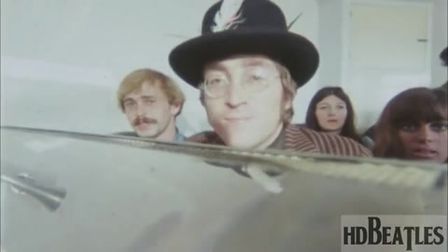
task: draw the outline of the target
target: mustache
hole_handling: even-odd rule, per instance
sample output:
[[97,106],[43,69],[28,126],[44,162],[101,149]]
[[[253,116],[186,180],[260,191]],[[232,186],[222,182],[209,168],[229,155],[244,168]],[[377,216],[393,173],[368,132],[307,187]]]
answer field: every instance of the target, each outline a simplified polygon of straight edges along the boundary
[[132,124],[135,126],[137,126],[143,123],[148,123],[146,124],[154,123],[154,125],[158,121],[152,118],[144,117],[138,117],[134,119]]

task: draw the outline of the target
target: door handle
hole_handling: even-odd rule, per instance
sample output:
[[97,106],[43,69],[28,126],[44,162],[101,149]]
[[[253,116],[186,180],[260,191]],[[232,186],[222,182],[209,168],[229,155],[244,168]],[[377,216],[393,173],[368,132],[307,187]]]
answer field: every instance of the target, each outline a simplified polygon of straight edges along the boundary
[[35,199],[47,208],[48,210],[53,211],[57,210],[60,206],[63,200],[66,196],[66,190],[61,188],[52,188],[37,182],[33,178],[26,174],[22,174],[15,177],[12,177],[1,173],[1,182],[8,184],[19,192],[30,196]]

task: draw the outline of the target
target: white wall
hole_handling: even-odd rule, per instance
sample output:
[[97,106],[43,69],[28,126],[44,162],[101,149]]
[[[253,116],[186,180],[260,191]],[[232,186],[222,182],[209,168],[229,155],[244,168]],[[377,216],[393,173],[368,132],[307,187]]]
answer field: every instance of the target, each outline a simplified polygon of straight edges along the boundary
[[341,85],[343,82],[343,74],[344,72],[343,65],[345,54],[345,43],[348,43],[346,33],[347,27],[346,22],[347,18],[348,0],[334,0],[330,1],[326,0],[321,0],[319,3],[319,13],[320,17],[319,24],[319,50],[321,57],[321,63],[319,67],[319,71],[320,75],[319,82],[321,86],[336,85]]

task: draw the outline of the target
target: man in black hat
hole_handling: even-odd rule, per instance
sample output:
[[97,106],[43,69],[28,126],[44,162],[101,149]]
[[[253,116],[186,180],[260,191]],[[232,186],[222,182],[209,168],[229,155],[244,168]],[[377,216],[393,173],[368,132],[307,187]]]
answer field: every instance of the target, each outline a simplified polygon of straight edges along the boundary
[[288,31],[284,15],[278,6],[267,0],[241,0],[239,1],[220,1],[212,6],[205,15],[202,28],[202,35],[187,41],[176,47],[170,54],[170,63],[175,72],[190,85],[200,89],[200,99],[206,110],[209,122],[213,128],[214,132],[204,132],[194,136],[189,140],[203,143],[224,145],[244,149],[264,149],[269,148],[340,155],[371,156],[369,150],[347,138],[327,135],[290,124],[293,114],[293,102],[297,88],[305,84],[314,74],[318,67],[319,57],[315,46],[304,37]]

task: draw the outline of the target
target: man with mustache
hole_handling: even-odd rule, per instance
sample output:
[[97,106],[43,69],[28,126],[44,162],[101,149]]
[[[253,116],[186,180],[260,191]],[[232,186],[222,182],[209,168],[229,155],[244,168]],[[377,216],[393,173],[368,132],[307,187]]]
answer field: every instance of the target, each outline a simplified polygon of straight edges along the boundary
[[171,51],[169,60],[174,71],[185,81],[200,91],[200,99],[207,112],[208,120],[215,131],[203,132],[188,140],[201,143],[225,145],[241,149],[277,149],[304,152],[324,153],[345,156],[371,156],[370,151],[354,141],[344,137],[324,134],[292,124],[293,102],[297,89],[311,79],[318,67],[319,57],[315,46],[303,36],[289,32],[284,15],[278,6],[267,0],[247,0],[243,1],[220,1],[209,8],[204,17],[201,36],[191,39],[179,45]]
[[176,127],[176,118],[181,112],[185,99],[182,92],[172,79],[160,72],[152,69],[139,69],[131,73],[124,78],[119,87],[117,94],[119,105],[135,132],[121,133],[118,134],[151,138],[160,141],[183,141],[185,137],[180,133]]

